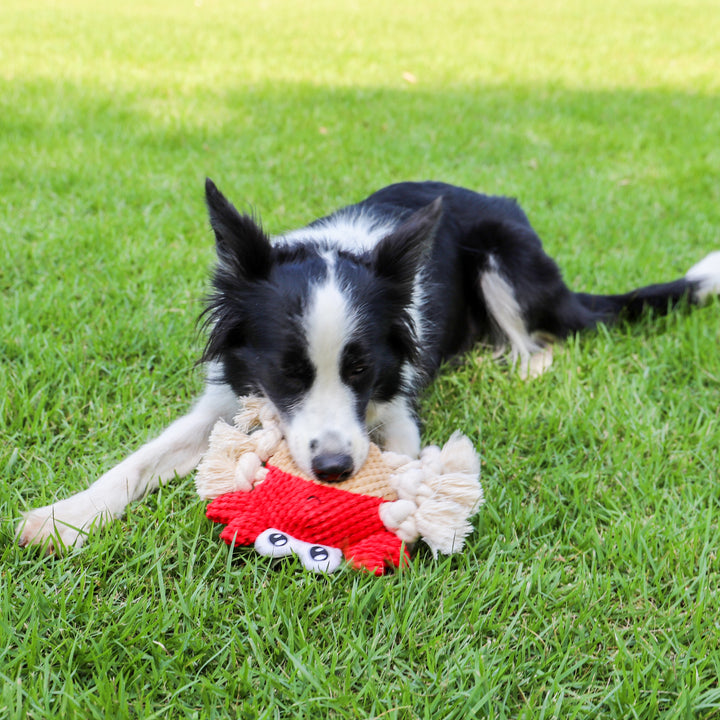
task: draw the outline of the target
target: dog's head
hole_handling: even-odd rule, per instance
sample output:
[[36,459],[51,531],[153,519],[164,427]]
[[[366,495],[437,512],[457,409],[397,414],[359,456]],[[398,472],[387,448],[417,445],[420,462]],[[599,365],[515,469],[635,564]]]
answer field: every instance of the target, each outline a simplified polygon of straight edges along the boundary
[[414,213],[367,251],[352,252],[331,247],[322,237],[295,243],[272,243],[259,224],[249,215],[239,213],[208,179],[206,183],[206,199],[215,236],[218,260],[206,312],[209,336],[203,359],[221,361],[225,379],[238,394],[261,393],[273,403],[283,421],[285,434],[295,460],[303,470],[321,479],[340,480],[361,466],[366,457],[369,443],[365,421],[369,403],[389,401],[404,389],[403,367],[415,359],[417,348],[414,308],[419,301],[416,285],[417,274],[433,240],[442,209],[440,200]]

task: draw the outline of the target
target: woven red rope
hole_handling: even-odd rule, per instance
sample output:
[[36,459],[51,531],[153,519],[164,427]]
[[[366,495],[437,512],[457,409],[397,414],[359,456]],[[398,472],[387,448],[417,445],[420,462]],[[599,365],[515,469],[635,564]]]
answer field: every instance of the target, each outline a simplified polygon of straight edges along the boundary
[[259,534],[269,528],[276,528],[302,541],[340,548],[348,562],[358,569],[363,568],[378,575],[383,574],[387,568],[397,567],[408,562],[409,554],[400,539],[385,528],[379,516],[378,509],[385,500],[377,497],[348,492],[337,488],[317,484],[289,474],[269,464],[267,478],[250,492],[233,492],[218,497],[209,504],[206,512],[208,519],[228,525],[219,536],[228,544],[241,545],[252,545]]

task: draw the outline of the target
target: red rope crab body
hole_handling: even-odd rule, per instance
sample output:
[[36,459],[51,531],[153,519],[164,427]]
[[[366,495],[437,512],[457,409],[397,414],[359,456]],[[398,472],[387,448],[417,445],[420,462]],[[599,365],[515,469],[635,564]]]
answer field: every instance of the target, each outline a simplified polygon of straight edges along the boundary
[[310,545],[307,553],[298,553],[306,566],[320,565],[319,569],[333,569],[338,557],[327,550],[322,552],[322,547],[339,549],[352,566],[382,574],[387,566],[397,568],[408,554],[399,537],[386,529],[380,518],[379,506],[387,501],[378,497],[353,493],[332,487],[323,486],[289,474],[269,465],[266,479],[251,492],[236,492],[225,494],[212,501],[207,510],[207,517],[214,521],[228,524],[219,537],[232,545],[253,545],[262,536],[259,549],[268,548],[266,554],[275,555],[286,554],[283,549],[293,544],[293,540]]

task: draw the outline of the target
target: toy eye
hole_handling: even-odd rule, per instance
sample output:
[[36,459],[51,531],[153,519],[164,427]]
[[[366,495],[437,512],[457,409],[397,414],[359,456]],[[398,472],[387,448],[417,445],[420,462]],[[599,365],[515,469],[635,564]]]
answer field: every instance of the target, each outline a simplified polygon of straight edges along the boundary
[[277,547],[281,547],[287,545],[288,541],[288,537],[284,534],[280,533],[273,533],[268,536],[268,540],[272,546]]
[[316,545],[311,547],[309,553],[312,560],[316,562],[327,560],[329,558],[329,554],[328,549],[322,546]]

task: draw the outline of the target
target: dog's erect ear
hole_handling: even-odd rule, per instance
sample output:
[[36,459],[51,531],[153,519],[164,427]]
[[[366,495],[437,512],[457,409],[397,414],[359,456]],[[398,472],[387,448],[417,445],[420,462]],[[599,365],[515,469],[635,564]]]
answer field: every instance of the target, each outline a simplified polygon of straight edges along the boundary
[[377,244],[373,253],[373,266],[377,275],[399,284],[412,286],[419,268],[431,250],[443,212],[443,204],[442,197],[438,197],[431,203],[415,212],[397,228]]
[[215,234],[217,255],[220,265],[240,277],[251,279],[266,278],[269,272],[271,263],[271,247],[269,239],[252,217],[246,214],[240,214],[232,204],[228,201],[208,177],[205,186],[206,200],[211,225]]

